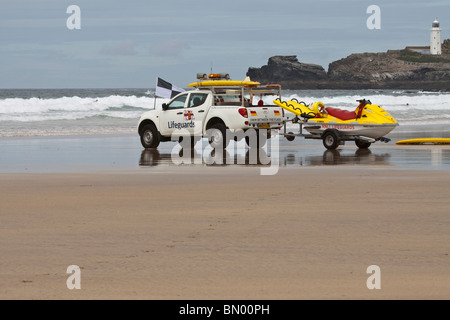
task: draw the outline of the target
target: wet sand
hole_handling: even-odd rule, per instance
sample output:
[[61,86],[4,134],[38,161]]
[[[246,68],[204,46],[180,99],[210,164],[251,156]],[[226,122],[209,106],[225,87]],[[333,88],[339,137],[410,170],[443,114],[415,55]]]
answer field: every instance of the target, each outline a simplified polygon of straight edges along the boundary
[[136,134],[85,136],[35,137],[0,138],[1,153],[0,158],[0,172],[19,173],[94,173],[142,172],[153,171],[157,167],[173,168],[178,167],[202,168],[218,166],[260,168],[270,166],[272,154],[276,154],[277,166],[298,168],[311,167],[336,166],[340,168],[346,166],[379,166],[395,169],[450,170],[450,145],[413,145],[405,146],[395,145],[396,141],[412,137],[447,136],[437,133],[418,133],[400,130],[390,143],[377,142],[367,150],[358,150],[353,142],[349,142],[335,150],[326,150],[320,140],[309,140],[298,137],[292,143],[283,138],[279,139],[278,150],[270,145],[260,153],[259,158],[255,159],[250,151],[241,144],[234,149],[228,148],[221,158],[208,152],[206,140],[199,143],[186,154],[179,153],[175,142],[161,143],[158,149],[143,149]]
[[[171,146],[162,146],[158,152],[144,152],[136,136],[111,137],[10,138],[1,141],[4,152],[0,161],[0,255],[0,299],[284,299],[450,299],[450,201],[447,191],[450,179],[448,148],[443,146],[404,148],[392,144],[375,146],[363,155],[358,155],[354,146],[347,145],[332,154],[326,153],[318,141],[305,144],[280,144],[280,168],[272,175],[261,175],[261,165],[245,164],[220,165],[188,164],[177,166],[170,160]],[[81,268],[81,290],[68,290],[66,268],[74,264]],[[370,265],[379,265],[381,272],[381,289],[368,290],[366,282],[370,275],[366,271]],[[239,160],[245,153],[230,157]]]

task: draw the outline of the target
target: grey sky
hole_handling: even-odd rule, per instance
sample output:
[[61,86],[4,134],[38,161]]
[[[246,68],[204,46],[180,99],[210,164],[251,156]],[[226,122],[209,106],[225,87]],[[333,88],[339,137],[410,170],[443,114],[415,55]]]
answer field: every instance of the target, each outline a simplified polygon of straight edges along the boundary
[[[383,52],[389,49],[399,49],[414,45],[429,45],[431,23],[437,17],[441,23],[442,39],[450,38],[450,0],[424,0],[276,0],[231,0],[227,1],[205,0],[167,0],[163,1],[145,0],[116,1],[112,0],[0,0],[0,88],[107,88],[128,87],[153,88],[158,76],[180,87],[186,87],[188,83],[193,82],[197,72],[210,72],[212,66],[213,72],[228,72],[233,79],[243,79],[249,67],[259,67],[267,63],[268,58],[274,55],[296,55],[301,62],[320,64],[327,70],[329,63],[347,56],[352,53],[371,52]],[[69,30],[65,24],[70,15],[66,11],[71,4],[81,8],[81,30]],[[381,8],[381,29],[369,30],[365,24],[370,15],[366,11],[371,4]]]

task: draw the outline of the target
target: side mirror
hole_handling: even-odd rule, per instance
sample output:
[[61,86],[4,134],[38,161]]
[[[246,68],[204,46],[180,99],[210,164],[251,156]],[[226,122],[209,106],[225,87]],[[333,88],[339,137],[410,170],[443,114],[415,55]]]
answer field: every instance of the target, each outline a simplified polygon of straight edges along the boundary
[[168,110],[168,105],[165,103],[163,103],[162,106],[162,110],[164,111]]

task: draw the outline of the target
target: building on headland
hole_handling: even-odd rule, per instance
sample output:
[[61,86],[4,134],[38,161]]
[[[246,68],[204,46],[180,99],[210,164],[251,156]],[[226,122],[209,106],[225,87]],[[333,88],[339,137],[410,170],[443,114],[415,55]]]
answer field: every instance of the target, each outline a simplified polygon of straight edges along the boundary
[[417,52],[423,54],[441,55],[442,51],[441,46],[442,48],[441,39],[441,33],[440,24],[436,17],[436,19],[432,22],[432,27],[430,31],[430,46],[409,46],[405,47],[405,51],[406,50]]
[[434,55],[440,55],[442,54],[441,47],[441,31],[439,22],[436,17],[432,24],[432,28],[430,34],[430,53]]

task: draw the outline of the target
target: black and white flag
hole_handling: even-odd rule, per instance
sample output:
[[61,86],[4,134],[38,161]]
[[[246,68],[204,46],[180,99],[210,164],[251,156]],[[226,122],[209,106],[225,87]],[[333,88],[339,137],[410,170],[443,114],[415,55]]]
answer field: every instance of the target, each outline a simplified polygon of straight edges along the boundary
[[155,95],[158,97],[167,98],[172,98],[185,90],[172,85],[172,84],[158,77],[157,80]]

